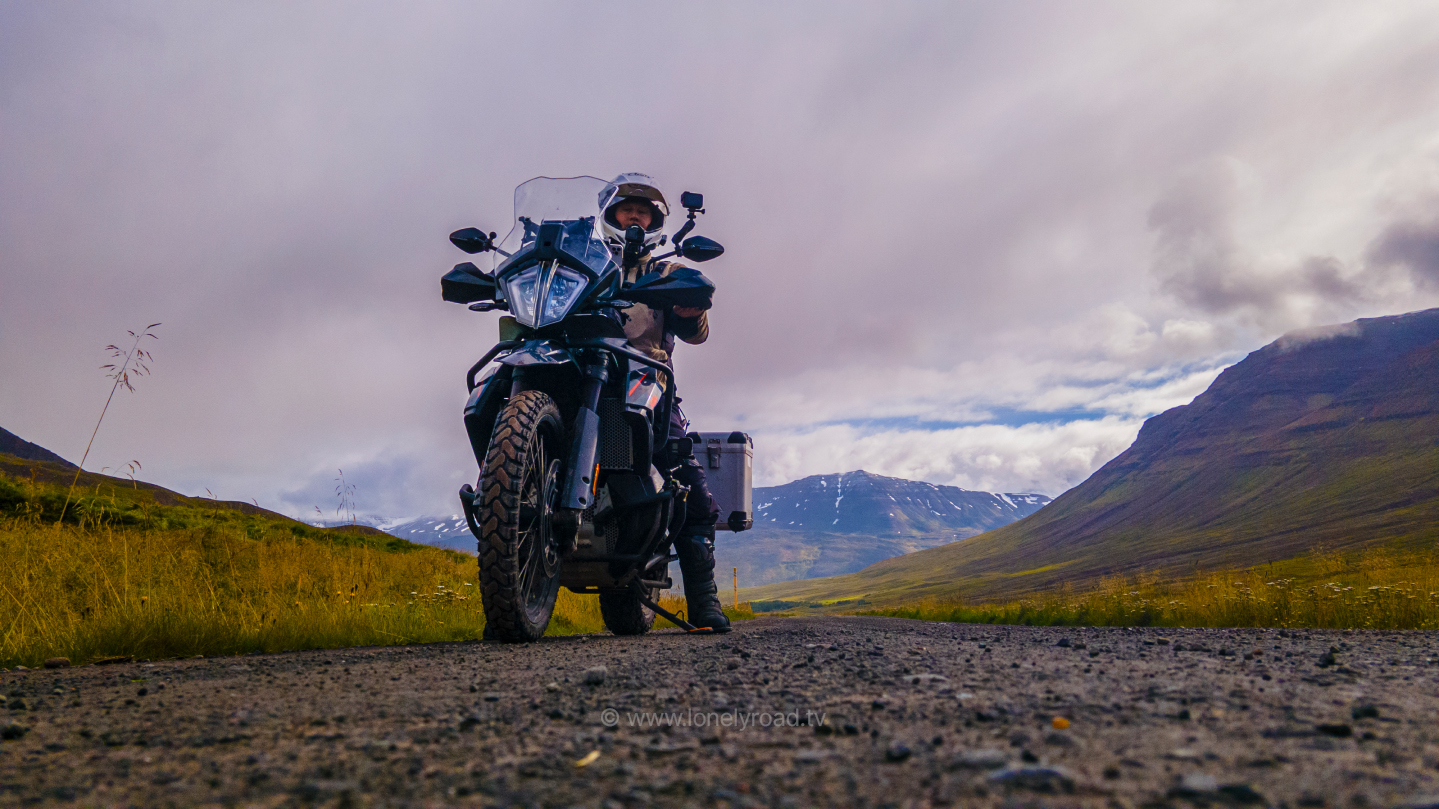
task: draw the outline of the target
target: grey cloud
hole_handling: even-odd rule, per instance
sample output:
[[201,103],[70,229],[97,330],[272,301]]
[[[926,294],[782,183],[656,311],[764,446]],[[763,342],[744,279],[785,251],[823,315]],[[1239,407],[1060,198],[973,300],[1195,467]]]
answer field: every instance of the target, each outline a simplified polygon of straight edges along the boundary
[[[1389,172],[1423,152],[1439,106],[1439,65],[1439,19],[1423,4],[1186,7],[1071,3],[889,5],[739,2],[708,5],[316,2],[221,4],[99,1],[85,4],[0,3],[0,425],[77,458],[105,394],[100,348],[138,324],[165,322],[152,379],[113,409],[95,445],[100,466],[140,458],[158,483],[305,510],[326,503],[326,470],[343,465],[385,509],[445,510],[474,470],[460,423],[464,371],[495,337],[494,319],[439,302],[437,276],[461,257],[444,236],[462,225],[504,230],[513,186],[531,177],[647,170],[674,191],[706,192],[703,232],[727,245],[726,257],[704,268],[719,286],[710,343],[679,348],[679,380],[691,413],[709,425],[801,430],[823,417],[957,418],[1045,401],[1050,388],[1112,384],[1117,403],[1136,374],[1250,350],[1292,327],[1384,312],[1399,298],[1359,295],[1368,276],[1322,258],[1260,277],[1233,188],[1206,176],[1165,194],[1185,168],[1216,154],[1239,155],[1276,195],[1256,205],[1271,220],[1302,187],[1355,206],[1334,216],[1335,245],[1291,252],[1343,256],[1362,251],[1373,183],[1323,171],[1354,163]],[[886,437],[866,445],[901,470],[930,470],[925,441]],[[1081,473],[1055,440],[1037,448],[1034,462]],[[1375,269],[1420,261],[1411,247],[1376,248]],[[1248,311],[1284,306],[1283,322],[1255,321]],[[787,457],[781,469],[805,473],[804,457]],[[1152,269],[1167,281],[1160,296],[1147,283]]]
[[1392,284],[1401,278],[1393,271],[1410,272],[1423,281],[1427,272],[1439,280],[1439,229],[1420,227],[1408,222],[1392,225],[1368,248],[1367,259],[1349,267],[1333,256],[1311,256],[1289,266],[1267,267],[1239,244],[1234,231],[1240,208],[1240,195],[1233,168],[1227,162],[1216,160],[1189,174],[1150,208],[1148,222],[1155,239],[1152,270],[1161,290],[1197,312],[1217,316],[1240,316],[1281,329],[1306,320],[1343,317],[1361,305],[1392,300]]
[[1419,283],[1432,288],[1439,288],[1439,219],[1407,220],[1390,224],[1371,244],[1365,254],[1370,263],[1383,267],[1399,267],[1408,271]]

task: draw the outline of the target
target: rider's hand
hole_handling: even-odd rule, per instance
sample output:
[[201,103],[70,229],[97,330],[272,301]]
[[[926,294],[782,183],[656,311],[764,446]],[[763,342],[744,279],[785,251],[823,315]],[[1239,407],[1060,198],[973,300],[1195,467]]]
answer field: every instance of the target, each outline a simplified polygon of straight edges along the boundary
[[699,317],[705,310],[700,308],[692,307],[673,306],[673,313],[680,317],[689,318]]

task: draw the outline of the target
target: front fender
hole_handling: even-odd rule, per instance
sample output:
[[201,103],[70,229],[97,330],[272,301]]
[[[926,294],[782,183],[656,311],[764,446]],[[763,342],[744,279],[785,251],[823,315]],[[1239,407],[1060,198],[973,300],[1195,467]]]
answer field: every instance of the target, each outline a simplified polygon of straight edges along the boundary
[[572,364],[578,366],[577,362],[569,350],[549,340],[539,339],[525,342],[497,360],[501,364],[513,367]]
[[500,366],[490,366],[495,372],[486,375],[471,393],[464,410],[464,424],[477,462],[482,468],[498,413],[508,399],[512,377],[512,368]]

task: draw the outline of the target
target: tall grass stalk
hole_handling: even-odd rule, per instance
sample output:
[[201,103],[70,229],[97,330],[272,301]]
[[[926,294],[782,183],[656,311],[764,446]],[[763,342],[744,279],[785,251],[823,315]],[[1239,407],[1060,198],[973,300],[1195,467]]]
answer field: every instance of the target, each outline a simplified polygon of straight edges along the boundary
[[74,489],[100,427],[116,392],[122,386],[131,392],[136,391],[130,377],[150,374],[148,363],[153,359],[149,353],[140,347],[142,340],[146,337],[159,340],[151,331],[162,323],[149,324],[139,335],[132,331],[126,331],[133,339],[131,347],[127,350],[112,344],[105,347],[112,359],[124,359],[118,366],[113,363],[102,366],[102,370],[108,371],[107,377],[113,380],[112,389],[107,398],[81,459],[67,493],[66,502],[59,517],[62,521]]

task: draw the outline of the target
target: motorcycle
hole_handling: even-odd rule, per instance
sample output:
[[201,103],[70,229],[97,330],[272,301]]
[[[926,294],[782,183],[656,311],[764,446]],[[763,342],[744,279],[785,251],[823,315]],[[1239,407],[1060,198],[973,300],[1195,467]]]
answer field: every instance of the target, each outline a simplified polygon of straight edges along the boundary
[[[605,198],[607,183],[594,177],[540,178],[523,183],[515,190],[514,227],[498,245],[495,233],[467,227],[450,235],[453,244],[468,254],[493,253],[490,273],[466,261],[441,278],[442,298],[477,311],[502,311],[499,342],[468,371],[464,424],[481,472],[476,486],[464,485],[459,492],[463,512],[478,545],[480,590],[489,635],[506,642],[537,641],[548,627],[560,587],[597,595],[606,626],[617,635],[639,635],[651,630],[656,613],[687,630],[702,632],[657,604],[658,591],[670,588],[671,536],[684,522],[688,489],[652,462],[656,454],[679,460],[692,452],[691,440],[667,441],[675,390],[672,369],[627,345],[623,327],[624,310],[633,306],[709,308],[715,286],[697,270],[687,267],[626,282],[624,268],[604,240],[599,218],[614,198]],[[690,235],[703,208],[703,195],[684,193],[680,201],[689,214],[666,255],[703,263],[722,255],[723,247],[709,238]],[[644,249],[644,231],[630,227],[619,260],[632,267]]]

